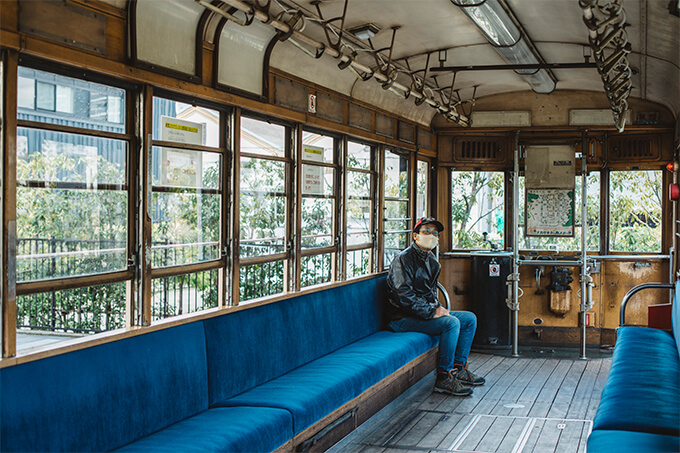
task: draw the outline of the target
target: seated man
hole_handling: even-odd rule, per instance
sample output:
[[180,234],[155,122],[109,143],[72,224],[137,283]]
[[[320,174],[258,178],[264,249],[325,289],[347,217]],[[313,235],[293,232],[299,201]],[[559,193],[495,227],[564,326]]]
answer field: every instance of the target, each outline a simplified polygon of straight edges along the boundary
[[459,396],[467,396],[472,394],[472,389],[463,384],[475,386],[484,384],[485,379],[476,375],[466,369],[468,356],[476,329],[476,315],[466,311],[449,311],[439,304],[437,283],[441,267],[431,251],[437,247],[439,235],[444,228],[442,224],[433,218],[421,218],[416,223],[413,230],[413,244],[399,254],[392,262],[387,280],[390,303],[387,312],[390,320],[389,326],[394,332],[415,331],[439,337],[439,354],[436,379],[434,391]]

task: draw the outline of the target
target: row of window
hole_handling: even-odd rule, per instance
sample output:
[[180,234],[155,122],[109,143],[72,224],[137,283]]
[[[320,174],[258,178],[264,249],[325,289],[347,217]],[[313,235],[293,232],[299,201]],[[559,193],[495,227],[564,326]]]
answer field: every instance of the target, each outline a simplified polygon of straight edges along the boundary
[[[150,321],[232,304],[376,272],[382,267],[377,238],[381,237],[385,257],[391,257],[408,245],[413,214],[424,215],[428,207],[430,161],[417,160],[416,207],[411,202],[411,155],[374,144],[254,116],[240,115],[215,107],[188,104],[162,95],[152,96],[150,142],[143,145],[144,157],[137,159],[124,101],[133,98],[124,90],[29,68],[20,67],[17,94],[18,109],[16,203],[17,331],[94,333],[124,327],[126,307],[139,306],[128,298],[144,298],[143,289],[129,290],[143,267],[142,279],[150,279]],[[384,231],[379,231],[379,191],[384,190]],[[106,98],[104,117],[93,115],[93,104]],[[137,180],[146,180],[147,190],[137,193]],[[225,147],[238,139],[237,154]],[[384,182],[377,179],[379,164],[384,167]],[[137,220],[138,205],[144,208],[142,223]],[[226,196],[234,188],[239,196],[233,200]],[[239,124],[238,131],[229,131],[229,124]],[[66,98],[78,92],[78,103]]]
[[[608,171],[608,186],[604,189],[608,196],[608,252],[658,253],[662,252],[662,171],[658,170]],[[469,172],[451,171],[452,249],[469,249],[490,247],[489,243],[484,243],[484,233],[488,233],[487,238],[501,248],[505,247],[506,216],[505,205],[505,172]],[[581,177],[577,175],[571,204],[573,223],[573,235],[566,237],[552,237],[527,234],[526,218],[525,179],[519,176],[519,249],[528,251],[537,250],[581,251],[581,229],[584,224],[581,211],[582,185]],[[600,238],[601,218],[601,183],[600,172],[590,172],[587,176],[586,228],[587,248],[589,252],[600,252],[602,246]]]

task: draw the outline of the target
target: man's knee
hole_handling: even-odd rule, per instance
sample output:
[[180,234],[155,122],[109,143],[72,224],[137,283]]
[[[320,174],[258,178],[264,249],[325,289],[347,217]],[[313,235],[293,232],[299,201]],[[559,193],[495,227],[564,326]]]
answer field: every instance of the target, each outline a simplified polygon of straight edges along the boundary
[[444,316],[440,318],[439,318],[444,325],[444,330],[449,331],[454,330],[459,331],[461,327],[461,323],[459,319],[457,317],[453,316]]
[[451,316],[456,318],[459,322],[460,328],[465,329],[476,329],[477,323],[477,319],[476,315],[472,312],[468,311],[462,311],[456,312]]

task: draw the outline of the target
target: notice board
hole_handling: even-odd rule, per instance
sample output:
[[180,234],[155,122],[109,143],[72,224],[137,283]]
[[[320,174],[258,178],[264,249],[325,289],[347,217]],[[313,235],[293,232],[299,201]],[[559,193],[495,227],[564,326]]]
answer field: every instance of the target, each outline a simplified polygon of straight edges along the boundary
[[547,236],[570,237],[574,237],[574,190],[562,189],[527,189],[526,196],[526,236]]

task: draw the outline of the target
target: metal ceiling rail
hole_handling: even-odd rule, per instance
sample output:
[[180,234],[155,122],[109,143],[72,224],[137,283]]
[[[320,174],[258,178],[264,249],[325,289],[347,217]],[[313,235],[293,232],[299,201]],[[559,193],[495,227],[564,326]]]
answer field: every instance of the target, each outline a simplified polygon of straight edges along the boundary
[[487,65],[450,66],[432,67],[428,69],[432,72],[444,72],[479,71],[502,70],[519,70],[542,69],[572,69],[595,68],[598,66],[593,62],[582,62],[580,63],[548,63],[526,64],[509,64]]
[[[296,30],[281,20],[272,18],[269,14],[259,10],[239,0],[221,0],[226,4],[264,23],[270,25],[283,34],[316,49],[320,54],[325,53],[335,58],[339,59],[341,67],[351,67],[359,73],[374,73],[374,77],[379,83],[384,84],[392,82],[387,76],[370,68],[356,61],[353,56],[346,55]],[[416,91],[395,81],[389,85],[393,89],[402,91],[405,98],[412,96],[418,101],[425,102],[444,116],[462,126],[466,127],[470,126],[470,119],[456,111],[427,97],[424,93]],[[225,11],[220,10],[222,15],[229,19],[229,14]],[[199,4],[204,3],[199,0],[195,0]]]
[[[617,130],[623,132],[626,120],[626,112],[628,108],[627,99],[632,89],[631,77],[632,73],[626,57],[632,50],[625,30],[626,22],[626,16],[620,0],[615,0],[603,6],[598,5],[598,0],[579,0],[579,4],[583,10],[584,22],[588,29],[590,46],[597,64],[598,71],[602,78],[605,91],[609,100]],[[613,51],[606,56],[605,52],[606,47],[613,47]]]

